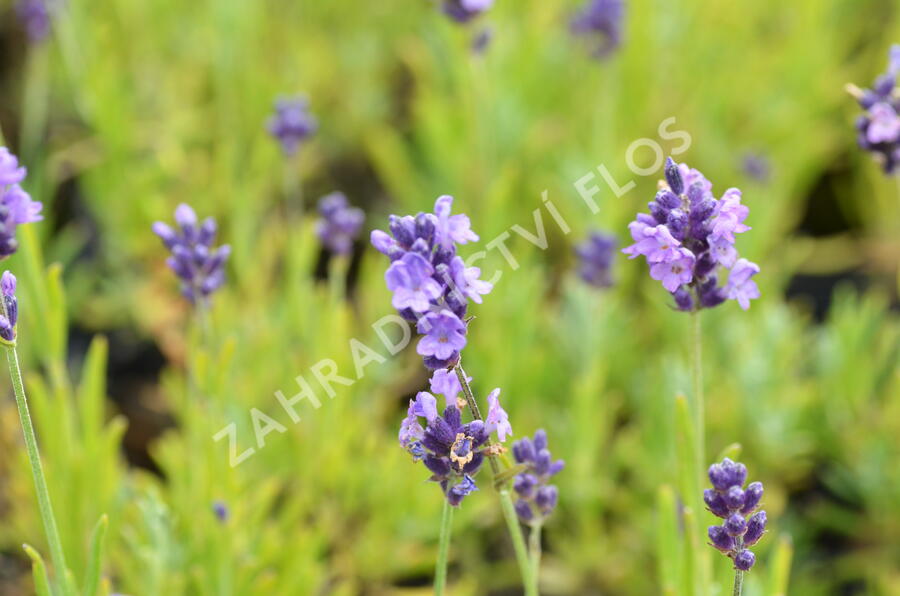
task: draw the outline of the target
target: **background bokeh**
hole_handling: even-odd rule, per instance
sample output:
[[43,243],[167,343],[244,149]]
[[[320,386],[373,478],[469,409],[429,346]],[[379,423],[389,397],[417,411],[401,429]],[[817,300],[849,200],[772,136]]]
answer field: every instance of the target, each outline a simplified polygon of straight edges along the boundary
[[[709,460],[736,442],[753,478],[765,482],[770,527],[745,593],[774,594],[782,580],[771,562],[777,549],[793,550],[791,594],[900,594],[900,322],[896,311],[900,249],[900,186],[855,146],[856,103],[842,90],[847,81],[867,86],[886,66],[888,45],[900,40],[900,8],[893,0],[628,0],[624,45],[606,61],[595,61],[566,28],[576,2],[540,0],[503,1],[468,28],[450,22],[430,2],[70,0],[58,11],[51,40],[29,46],[10,2],[0,2],[0,124],[8,144],[30,169],[26,189],[45,204],[46,221],[22,230],[20,252],[3,264],[20,277],[19,345],[54,502],[74,573],[84,574],[87,537],[101,512],[111,516],[105,575],[114,591],[127,594],[257,594],[412,595],[429,593],[441,504],[440,493],[395,441],[408,397],[425,387],[427,376],[412,348],[367,370],[366,377],[293,424],[279,409],[273,392],[295,393],[294,378],[325,357],[351,373],[350,337],[378,346],[370,323],[392,311],[382,277],[387,261],[361,239],[351,259],[329,259],[315,239],[313,200],[339,189],[367,213],[366,231],[385,226],[388,214],[429,210],[438,194],[452,194],[485,242],[517,224],[530,229],[544,189],[574,229],[567,236],[548,221],[549,247],[543,252],[514,234],[507,242],[520,267],[513,272],[493,250],[482,268],[505,270],[493,293],[475,308],[465,362],[478,396],[500,386],[517,437],[546,427],[552,451],[569,465],[559,477],[560,507],[546,528],[543,588],[547,595],[660,594],[672,556],[659,542],[658,489],[677,485],[673,399],[689,389],[689,317],[674,311],[641,262],[616,259],[614,288],[595,292],[577,280],[572,246],[597,227],[628,241],[626,223],[651,200],[658,176],[634,177],[626,167],[625,150],[637,138],[657,139],[666,151],[680,142],[660,139],[656,127],[669,116],[693,138],[689,150],[676,158],[702,170],[719,191],[740,186],[753,231],[739,237],[741,254],[760,264],[762,297],[745,313],[732,302],[703,314]],[[233,247],[226,287],[215,297],[208,328],[200,330],[165,264],[165,250],[149,230],[153,220],[168,220],[179,201],[219,219],[222,239]],[[0,401],[0,595],[31,592],[24,541],[46,551],[12,398]],[[494,495],[485,484],[457,514],[450,572],[450,594],[520,594],[515,562]],[[295,158],[285,159],[264,128],[276,96],[306,93],[320,129]],[[211,439],[226,424],[236,422],[240,449],[255,446],[249,412],[255,406],[288,427],[237,468],[229,468],[227,444]],[[600,164],[637,186],[619,198],[603,186],[596,216],[587,209],[573,183]],[[748,154],[765,159],[771,172],[763,180],[749,176],[743,165]],[[471,53],[470,40],[485,26],[495,34],[484,56]],[[299,180],[304,200],[284,196],[290,180]],[[724,585],[730,564],[717,556],[714,565]],[[216,502],[229,508],[224,524],[213,513]]]

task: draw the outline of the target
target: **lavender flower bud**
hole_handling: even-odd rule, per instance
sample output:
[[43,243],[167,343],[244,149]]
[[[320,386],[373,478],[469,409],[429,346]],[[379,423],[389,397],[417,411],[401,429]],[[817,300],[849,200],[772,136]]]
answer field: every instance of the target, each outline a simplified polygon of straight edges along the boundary
[[732,513],[726,520],[723,526],[728,534],[733,537],[738,537],[743,535],[747,530],[747,522],[739,513]]
[[665,163],[665,177],[667,182],[673,193],[680,196],[684,191],[684,183],[680,172],[678,166],[670,156]]
[[556,507],[558,500],[558,490],[556,486],[552,485],[548,485],[538,489],[535,499],[535,502],[544,515],[549,515]]
[[712,489],[706,489],[704,492],[704,501],[709,511],[720,518],[726,518],[729,514],[729,510],[723,498],[719,493]]
[[516,462],[521,464],[534,461],[535,457],[535,453],[534,446],[530,438],[526,437],[513,444],[513,454]]
[[524,499],[531,499],[534,495],[538,481],[536,477],[530,474],[519,474],[514,480],[513,486],[515,491]]
[[745,515],[749,514],[759,503],[763,494],[763,486],[761,482],[753,482],[746,488],[744,499],[744,503],[741,512]]
[[750,517],[747,523],[747,529],[744,535],[744,546],[752,546],[756,544],[764,534],[767,522],[766,511],[760,511]]
[[517,514],[521,521],[526,523],[531,521],[534,517],[532,508],[528,502],[523,500],[520,500],[515,503],[514,507]]
[[755,556],[750,550],[743,550],[734,557],[734,564],[735,568],[744,571],[749,571],[753,566],[755,562]]
[[734,549],[735,545],[734,538],[728,534],[724,527],[718,526],[712,526],[708,528],[708,535],[711,545],[721,551],[726,553]]

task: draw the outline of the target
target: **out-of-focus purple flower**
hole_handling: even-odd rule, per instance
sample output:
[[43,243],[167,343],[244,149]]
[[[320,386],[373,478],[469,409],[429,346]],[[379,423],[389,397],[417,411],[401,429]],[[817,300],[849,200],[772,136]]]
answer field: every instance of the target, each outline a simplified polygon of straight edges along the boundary
[[0,260],[15,253],[18,247],[16,232],[18,225],[37,222],[42,220],[42,203],[31,200],[30,196],[19,184],[24,181],[27,172],[25,168],[19,165],[18,160],[6,147],[0,147]]
[[622,43],[625,9],[624,0],[588,0],[580,12],[571,21],[571,31],[575,34],[580,36],[589,37],[596,46],[592,51],[592,55],[599,59],[606,58],[618,48]]
[[467,23],[493,6],[494,0],[443,0],[442,7],[444,13],[454,20],[460,23]]
[[353,245],[365,220],[365,216],[362,210],[358,208],[350,207],[346,197],[343,193],[335,192],[321,198],[318,205],[318,209],[321,217],[316,224],[317,235],[324,246],[332,253],[338,255],[346,255],[351,253]]
[[224,502],[220,501],[215,501],[213,504],[213,511],[218,521],[223,523],[227,522],[230,516],[230,512],[227,506]]
[[615,256],[616,240],[614,236],[597,231],[593,231],[586,240],[575,248],[576,253],[579,258],[579,274],[582,280],[592,286],[599,288],[607,288],[612,286],[613,282],[611,274],[612,263]]
[[762,183],[768,182],[771,174],[771,166],[769,160],[763,155],[756,153],[747,153],[743,156],[741,167],[744,173],[752,179]]
[[758,298],[760,294],[759,290],[755,282],[750,278],[759,272],[759,267],[755,264],[745,259],[739,259],[731,270],[726,287],[726,294],[728,298],[738,301],[739,305],[743,310],[747,310],[750,305],[750,300]]
[[889,54],[889,63],[887,72],[877,77],[871,89],[860,90],[855,88],[854,95],[865,112],[856,121],[857,141],[860,148],[873,154],[880,163],[887,174],[891,175],[900,170],[900,118],[900,95],[897,91],[896,77],[900,72],[900,45],[892,45]]
[[151,228],[171,252],[171,256],[167,260],[167,264],[182,281],[182,294],[194,304],[206,305],[210,296],[225,283],[224,265],[230,255],[231,250],[229,245],[223,245],[217,248],[212,247],[216,239],[217,225],[212,216],[200,223],[192,207],[180,203],[175,212],[176,229],[162,222],[155,222]]
[[488,433],[496,432],[500,442],[505,442],[507,436],[511,436],[513,433],[508,414],[501,406],[499,400],[500,388],[495,388],[488,396],[489,411],[485,421],[485,428]]
[[484,54],[493,39],[494,33],[493,28],[485,27],[474,35],[471,42],[471,48],[473,53],[478,54]]
[[267,128],[270,134],[280,142],[283,153],[287,156],[293,156],[299,148],[300,143],[316,132],[318,125],[316,119],[308,112],[308,100],[304,97],[297,97],[293,98],[279,98],[275,104],[275,114],[270,117],[267,124]]
[[546,432],[540,428],[535,434],[533,439],[526,437],[513,444],[513,455],[517,463],[525,465],[527,470],[515,477],[513,487],[517,494],[516,510],[521,521],[525,523],[542,523],[554,510],[558,501],[558,490],[549,480],[564,468],[563,460],[553,460],[549,451]]
[[48,4],[48,0],[19,0],[16,6],[16,11],[19,19],[24,27],[30,43],[39,43],[45,40],[49,36],[51,25],[51,19],[50,8]]
[[[711,183],[698,171],[668,158],[665,168],[665,183],[648,206],[649,213],[639,213],[629,227],[634,243],[621,251],[631,258],[644,256],[650,268],[651,277],[659,282],[672,294],[677,308],[683,312],[715,307],[728,298],[736,299],[746,311],[750,298],[759,298],[759,293],[754,282],[748,282],[747,270],[759,271],[758,267],[745,259],[738,259],[735,235],[751,229],[744,222],[750,210],[741,203],[741,191],[735,188],[728,189],[718,201],[713,195]],[[719,286],[718,267],[732,268],[730,277],[735,277],[734,287]]]
[[447,360],[459,353],[466,344],[465,325],[455,314],[448,310],[437,312],[429,312],[418,322],[417,329],[423,335],[417,346],[417,352],[423,356],[431,356],[440,360]]
[[15,338],[15,331],[18,313],[16,293],[17,280],[14,274],[7,270],[0,276],[0,290],[2,290],[3,309],[3,313],[0,317],[0,337],[7,341],[13,341]]
[[413,455],[415,461],[421,460],[432,474],[430,480],[439,483],[449,503],[454,506],[459,506],[464,497],[477,489],[474,477],[482,465],[485,455],[483,448],[489,439],[489,435],[483,422],[479,419],[463,425],[460,411],[453,405],[449,405],[440,416],[435,416],[428,421],[424,431],[418,421],[415,404],[411,401],[408,417],[403,421],[400,434],[402,443]]
[[[431,336],[419,342],[419,353],[424,355],[425,365],[434,370],[454,365],[458,358],[458,351],[465,343],[466,326],[463,320],[466,314],[469,300],[480,303],[483,296],[492,290],[491,284],[479,279],[480,269],[476,267],[466,267],[463,260],[456,255],[457,245],[479,239],[471,229],[469,218],[464,214],[451,215],[453,198],[445,195],[436,200],[434,213],[419,213],[414,216],[390,216],[389,232],[374,230],[371,234],[371,242],[376,249],[389,257],[391,263],[385,275],[388,287],[393,293],[392,304],[406,320],[417,323],[419,331]],[[439,328],[430,333],[428,320],[435,319]],[[453,331],[448,335],[441,335],[446,331]],[[436,354],[450,354],[446,358]]]
[[755,557],[747,548],[757,543],[764,533],[767,520],[765,511],[754,512],[763,494],[763,487],[761,482],[753,482],[744,491],[743,486],[747,477],[747,468],[743,465],[726,458],[720,463],[710,466],[708,473],[713,489],[705,489],[703,497],[709,511],[725,521],[721,526],[711,526],[708,530],[708,535],[711,545],[731,558],[736,569],[747,571],[754,565]]

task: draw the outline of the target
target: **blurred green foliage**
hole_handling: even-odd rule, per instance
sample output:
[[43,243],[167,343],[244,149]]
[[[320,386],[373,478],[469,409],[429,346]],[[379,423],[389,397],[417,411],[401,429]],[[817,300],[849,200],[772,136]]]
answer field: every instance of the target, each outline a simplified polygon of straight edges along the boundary
[[[514,233],[508,241],[518,269],[491,250],[482,269],[504,273],[484,305],[476,306],[464,362],[479,397],[499,385],[518,437],[546,427],[554,454],[566,459],[559,511],[545,529],[544,591],[551,595],[683,593],[680,503],[688,501],[678,478],[676,395],[689,392],[689,318],[672,310],[641,264],[618,260],[615,289],[590,292],[573,276],[571,245],[596,225],[627,239],[626,224],[653,194],[657,176],[634,177],[625,163],[629,143],[645,136],[673,148],[656,130],[667,117],[693,138],[681,159],[702,170],[720,191],[742,187],[753,231],[740,237],[741,253],[760,264],[762,297],[746,314],[730,303],[704,315],[708,460],[737,441],[753,478],[764,481],[770,524],[745,594],[896,593],[900,590],[900,372],[900,321],[890,307],[900,250],[900,189],[854,146],[855,104],[841,90],[847,80],[867,85],[885,66],[888,43],[900,40],[899,8],[889,0],[628,1],[626,44],[609,62],[597,63],[569,36],[565,25],[577,2],[502,1],[483,19],[496,33],[485,57],[470,54],[470,36],[425,2],[68,1],[58,16],[53,42],[22,52],[1,93],[3,132],[31,170],[26,188],[47,206],[48,220],[25,233],[19,253],[5,264],[21,279],[19,343],[60,529],[76,578],[86,576],[88,536],[101,513],[110,515],[104,576],[113,591],[129,594],[428,594],[441,506],[439,491],[395,443],[407,396],[425,387],[426,374],[412,349],[367,368],[363,379],[290,421],[273,394],[297,392],[295,378],[326,357],[352,377],[351,337],[384,351],[370,324],[391,312],[382,256],[367,248],[358,263],[331,262],[324,282],[311,216],[287,209],[282,181],[296,169],[308,207],[323,193],[339,188],[369,212],[368,227],[385,227],[387,214],[429,210],[437,194],[452,194],[485,243],[517,224],[531,231],[544,189],[574,230],[566,236],[545,216],[550,248],[543,252]],[[149,446],[160,475],[126,466],[119,447],[126,423],[105,398],[107,342],[99,334],[85,354],[66,338],[70,323],[94,333],[120,333],[157,344],[169,362],[156,388],[133,397],[170,412],[176,425]],[[220,220],[222,238],[234,247],[227,287],[216,297],[208,325],[201,327],[180,298],[150,222],[167,219],[182,200]],[[518,575],[495,497],[485,485],[456,515],[450,574],[451,594],[518,593]],[[43,544],[11,401],[1,411],[1,550],[22,558],[20,543]],[[295,160],[285,161],[263,127],[276,95],[307,93],[321,129]],[[870,281],[865,293],[841,287],[824,322],[814,322],[805,303],[782,298],[797,273],[832,273],[859,267]],[[846,174],[826,189],[853,231],[823,239],[793,232],[822,202],[820,179],[835,168]],[[603,163],[620,185],[633,178],[637,186],[619,198],[602,185],[597,216],[588,210],[573,184]],[[229,466],[227,442],[212,437],[234,421],[240,448],[259,451],[235,469]],[[762,153],[773,166],[769,182],[752,181],[740,169],[747,151]],[[286,428],[255,444],[250,408],[269,414]],[[718,586],[729,582],[730,562],[710,552]],[[212,512],[216,501],[230,510],[224,524]]]

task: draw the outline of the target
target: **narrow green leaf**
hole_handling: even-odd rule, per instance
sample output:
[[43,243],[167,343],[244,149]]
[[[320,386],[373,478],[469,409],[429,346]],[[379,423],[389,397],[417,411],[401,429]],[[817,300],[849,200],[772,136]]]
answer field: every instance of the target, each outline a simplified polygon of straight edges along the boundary
[[739,459],[742,449],[741,443],[732,443],[724,448],[719,454],[715,461],[718,462],[722,461],[726,457],[736,461]]
[[34,548],[27,544],[23,544],[23,548],[32,562],[32,570],[35,589],[37,596],[52,596],[49,580],[47,573],[46,566],[40,554]]
[[779,537],[770,567],[771,570],[770,577],[768,594],[772,596],[786,596],[787,594],[791,566],[793,553],[793,546],[791,537],[787,534],[782,534]]
[[96,596],[99,587],[102,557],[105,537],[108,525],[108,517],[105,513],[100,518],[92,533],[89,549],[89,556],[86,574],[82,596]]
[[657,495],[657,556],[659,579],[663,594],[674,596],[678,593],[678,587],[681,581],[680,575],[681,561],[683,549],[680,543],[678,509],[675,493],[671,486],[666,485],[659,488]]

